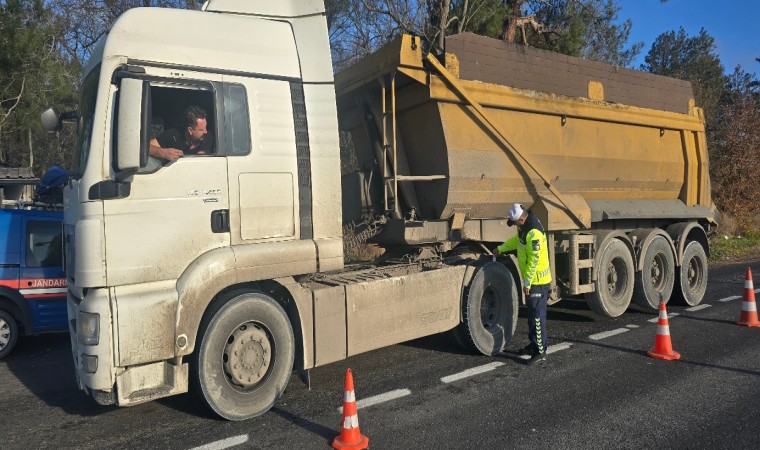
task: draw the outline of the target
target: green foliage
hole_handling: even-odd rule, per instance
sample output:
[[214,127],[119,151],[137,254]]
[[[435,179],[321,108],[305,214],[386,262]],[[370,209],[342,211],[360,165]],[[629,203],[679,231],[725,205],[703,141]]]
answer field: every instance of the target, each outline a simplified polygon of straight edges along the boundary
[[716,52],[715,40],[702,28],[697,36],[689,37],[684,29],[680,28],[678,32],[672,31],[664,33],[657,37],[646,57],[641,69],[655,74],[668,76],[690,81],[692,85],[697,104],[704,109],[708,127],[712,125],[714,119],[719,111],[720,101],[725,92],[727,80],[724,74],[725,70]]
[[632,23],[631,19],[625,20],[621,25],[616,24],[617,19],[620,8],[613,0],[599,0],[599,2],[590,2],[586,5],[581,7],[581,13],[577,15],[583,18],[584,31],[583,40],[584,45],[581,56],[588,59],[606,62],[620,66],[629,66],[641,51],[644,46],[643,42],[633,43],[630,47],[626,48],[630,34]]
[[[504,31],[505,24],[512,8],[508,3],[501,0],[483,0],[479,2],[473,1],[455,0],[451,2],[451,16],[457,18],[457,22],[453,23],[448,30],[448,34],[455,34],[458,32],[469,32],[480,35],[496,38],[501,38]],[[468,11],[465,10],[465,3],[467,3]]]
[[353,2],[345,0],[327,0],[326,5],[334,62],[337,67],[344,66],[349,61],[375,50],[402,32],[420,35],[431,48],[441,48],[441,36],[469,32],[494,38],[504,39],[509,36],[510,24],[515,28],[515,42],[526,43],[531,46],[623,66],[628,66],[641,50],[643,43],[628,44],[631,22],[616,23],[620,8],[615,0],[358,0]]
[[42,0],[8,0],[0,4],[0,160],[4,165],[12,167],[29,167],[31,152],[35,153],[33,171],[39,176],[51,163],[66,165],[66,155],[58,141],[43,131],[39,124],[39,113],[49,105],[73,106],[76,102],[76,92],[80,69],[78,61],[62,56],[56,44],[56,27],[55,18]]
[[635,43],[628,47],[628,41],[632,24],[629,19],[620,24],[616,23],[620,8],[614,0],[584,0],[580,1],[560,0],[528,0],[526,4],[528,13],[533,14],[543,28],[539,33],[532,29],[528,33],[528,45],[565,54],[627,67],[641,51],[644,43]]

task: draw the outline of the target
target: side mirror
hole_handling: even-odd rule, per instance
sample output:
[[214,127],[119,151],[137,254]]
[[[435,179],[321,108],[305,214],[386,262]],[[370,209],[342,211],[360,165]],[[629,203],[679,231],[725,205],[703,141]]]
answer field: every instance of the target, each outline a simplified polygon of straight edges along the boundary
[[47,109],[41,113],[40,119],[42,124],[43,129],[49,132],[54,132],[60,129],[61,121],[61,112],[54,106],[52,106]]
[[145,166],[148,159],[150,131],[150,119],[149,114],[151,110],[150,99],[150,91],[144,81],[131,78],[123,78],[120,85],[117,130],[116,170],[121,171],[133,171]]

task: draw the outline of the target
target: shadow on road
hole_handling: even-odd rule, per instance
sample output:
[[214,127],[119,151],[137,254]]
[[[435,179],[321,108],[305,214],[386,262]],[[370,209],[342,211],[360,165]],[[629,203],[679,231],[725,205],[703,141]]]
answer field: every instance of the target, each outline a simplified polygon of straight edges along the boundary
[[69,338],[68,334],[49,334],[51,335],[34,336],[22,338],[14,352],[4,362],[10,371],[30,392],[43,401],[49,406],[60,409],[69,414],[86,417],[104,414],[117,408],[110,406],[100,406],[78,389],[75,376]]
[[572,310],[586,311],[591,312],[589,307],[585,300],[579,298],[573,297],[571,298],[564,298],[554,305],[552,305],[549,309],[550,312],[553,307],[558,308]]
[[208,408],[192,393],[188,393],[167,397],[156,400],[157,403],[172,409],[182,414],[194,416],[198,418],[205,419],[222,423],[226,423],[226,421],[215,414]]
[[736,325],[736,321],[721,319],[706,318],[702,317],[697,317],[689,315],[682,315],[678,317],[681,319],[693,320],[697,321],[710,322],[723,324]]
[[397,344],[401,346],[452,354],[459,355],[472,355],[473,353],[466,350],[461,347],[450,333],[442,333]]
[[295,425],[303,429],[319,436],[325,439],[327,445],[329,446],[336,434],[336,430],[332,429],[291,413],[278,407],[273,407],[269,412],[276,414]]
[[[550,308],[548,308],[547,315],[547,320],[551,321],[574,322],[592,322],[596,321],[593,318],[578,314],[575,314],[570,312],[560,311]],[[527,314],[521,310],[520,317],[527,317]]]
[[[703,367],[756,376],[760,376],[760,371],[738,368],[722,366],[715,364],[702,362],[681,358],[681,359],[669,362],[673,364],[685,364]],[[649,357],[646,351],[605,344],[586,340],[568,339],[563,339],[564,342],[594,346],[601,348]]]

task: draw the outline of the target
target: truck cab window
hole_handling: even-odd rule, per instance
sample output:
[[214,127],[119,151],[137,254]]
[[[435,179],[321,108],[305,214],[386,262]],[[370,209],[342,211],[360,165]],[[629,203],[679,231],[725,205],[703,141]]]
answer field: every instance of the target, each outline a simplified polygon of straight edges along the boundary
[[214,92],[195,86],[180,86],[156,83],[151,85],[150,91],[152,108],[150,112],[151,122],[150,156],[148,166],[141,169],[140,173],[153,172],[165,165],[185,157],[200,157],[213,156],[218,153],[216,134],[217,127]]
[[241,85],[233,84],[227,84],[224,89],[225,95],[225,118],[227,125],[226,136],[229,155],[245,155],[249,153],[251,148],[247,95],[245,88]]

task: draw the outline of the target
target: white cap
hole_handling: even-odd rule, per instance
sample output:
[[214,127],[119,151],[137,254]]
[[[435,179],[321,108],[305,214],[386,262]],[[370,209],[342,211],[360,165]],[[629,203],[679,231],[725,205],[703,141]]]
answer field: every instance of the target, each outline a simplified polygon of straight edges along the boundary
[[514,222],[515,222],[521,218],[524,212],[523,207],[519,204],[516,203],[510,208],[509,213],[509,219]]

